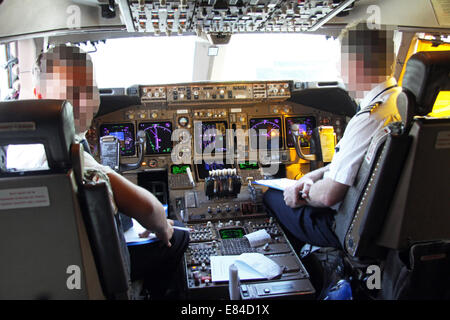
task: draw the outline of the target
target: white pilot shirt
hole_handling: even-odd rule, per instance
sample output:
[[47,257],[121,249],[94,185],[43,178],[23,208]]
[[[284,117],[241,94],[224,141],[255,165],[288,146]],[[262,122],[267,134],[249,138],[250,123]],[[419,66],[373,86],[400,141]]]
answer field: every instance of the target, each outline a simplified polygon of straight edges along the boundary
[[[333,157],[328,171],[324,172],[324,178],[329,178],[335,181],[349,186],[353,185],[355,179],[366,152],[373,136],[377,131],[391,122],[400,121],[401,119],[397,109],[396,102],[398,94],[401,92],[401,88],[396,86],[396,79],[390,78],[385,82],[380,84],[370,91],[361,102],[361,109],[349,122],[342,138],[336,146],[336,151]],[[334,209],[339,209],[340,202],[332,207]]]

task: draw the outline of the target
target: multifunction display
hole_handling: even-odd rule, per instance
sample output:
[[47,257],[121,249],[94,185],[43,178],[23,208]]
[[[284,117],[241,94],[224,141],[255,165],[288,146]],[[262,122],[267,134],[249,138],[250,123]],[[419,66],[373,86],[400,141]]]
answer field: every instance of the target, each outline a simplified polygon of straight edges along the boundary
[[135,140],[134,125],[131,123],[123,123],[119,124],[105,124],[100,127],[100,137],[111,135],[116,137],[119,141],[120,148],[120,152],[121,156],[135,156]]
[[147,155],[158,154],[164,154],[171,153],[173,145],[171,138],[172,138],[172,123],[169,121],[162,122],[144,122],[139,124],[138,129],[144,131],[146,135],[146,141],[147,145],[146,152]]
[[282,135],[281,120],[278,116],[274,118],[254,118],[250,119],[250,145],[253,150],[260,149],[265,149],[269,150],[274,149],[278,149],[282,148]]
[[301,146],[304,147],[310,147],[310,139],[312,135],[313,130],[316,126],[316,122],[314,117],[310,116],[301,116],[299,117],[289,117],[285,119],[286,123],[285,125],[286,129],[286,142],[288,148],[295,148],[295,143],[292,134],[291,125],[296,124],[299,126]]

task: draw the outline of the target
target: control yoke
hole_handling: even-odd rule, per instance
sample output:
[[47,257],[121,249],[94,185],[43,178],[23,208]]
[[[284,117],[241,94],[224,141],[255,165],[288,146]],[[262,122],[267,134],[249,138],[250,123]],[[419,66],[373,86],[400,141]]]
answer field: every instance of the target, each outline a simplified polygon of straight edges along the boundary
[[291,129],[292,135],[294,139],[294,143],[297,155],[299,157],[304,160],[311,161],[316,161],[316,155],[314,154],[304,154],[303,150],[302,150],[300,138],[301,138],[302,134],[300,131],[300,126],[297,124],[292,124]]
[[138,169],[143,161],[146,150],[146,136],[144,131],[140,130],[137,133],[136,145],[138,146],[138,158],[137,162],[133,163],[120,163],[120,143],[118,138],[112,135],[100,137],[101,158],[102,165],[107,165],[119,173],[132,170]]

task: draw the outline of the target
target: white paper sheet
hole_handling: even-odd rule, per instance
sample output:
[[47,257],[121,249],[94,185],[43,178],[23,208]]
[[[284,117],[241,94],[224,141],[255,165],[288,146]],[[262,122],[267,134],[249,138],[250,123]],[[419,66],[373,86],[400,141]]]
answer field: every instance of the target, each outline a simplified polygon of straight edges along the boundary
[[262,229],[257,231],[256,231],[246,235],[245,236],[248,240],[252,248],[257,247],[267,244],[266,243],[271,243],[271,236],[267,233],[266,229]]
[[285,188],[294,184],[298,181],[296,180],[284,178],[280,178],[282,179],[275,179],[259,180],[255,180],[253,183],[269,187],[277,190],[284,191]]
[[259,253],[244,253],[240,255],[228,256],[210,256],[211,264],[211,274],[213,282],[220,282],[229,281],[229,266],[234,263],[238,269],[238,275],[240,280],[272,279],[278,276],[282,273],[282,269],[279,265],[269,258]]
[[151,242],[157,239],[155,234],[154,233],[150,233],[148,238],[141,238],[140,239],[139,234],[147,230],[134,219],[132,219],[133,225],[131,228],[124,233],[124,236],[127,244],[141,244]]

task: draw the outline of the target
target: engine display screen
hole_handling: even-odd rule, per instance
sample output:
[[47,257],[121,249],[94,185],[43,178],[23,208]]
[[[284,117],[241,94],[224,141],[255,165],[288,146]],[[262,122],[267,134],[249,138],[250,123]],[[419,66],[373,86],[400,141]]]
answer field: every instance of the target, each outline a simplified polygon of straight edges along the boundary
[[[274,118],[254,118],[250,119],[250,145],[253,150],[260,149],[260,148],[269,150],[272,149],[278,149],[282,148],[282,142],[281,119],[278,117]],[[278,147],[276,144],[278,141]]]
[[105,124],[100,127],[100,137],[111,135],[117,137],[119,141],[120,155],[123,156],[135,156],[135,140],[134,125],[131,123],[123,123],[121,124]]
[[164,122],[143,122],[138,124],[138,129],[144,131],[146,135],[146,155],[159,154],[164,154],[171,153],[173,145],[171,138],[172,138],[172,124],[169,120]]
[[288,148],[294,148],[295,146],[294,138],[292,136],[291,125],[295,124],[299,125],[299,128],[301,136],[300,139],[302,147],[310,147],[310,141],[312,134],[313,130],[316,126],[316,122],[314,117],[310,116],[303,116],[301,117],[289,117],[285,119],[286,123],[285,125],[286,129],[286,143]]
[[244,232],[243,228],[231,228],[229,229],[223,229],[219,230],[220,236],[223,239],[242,238],[244,237]]
[[195,123],[195,135],[196,153],[201,153],[205,152],[207,153],[214,154],[217,152],[226,152],[226,137],[227,121],[200,121]]

